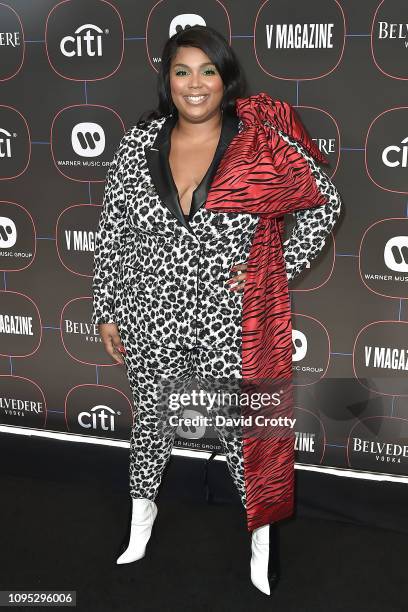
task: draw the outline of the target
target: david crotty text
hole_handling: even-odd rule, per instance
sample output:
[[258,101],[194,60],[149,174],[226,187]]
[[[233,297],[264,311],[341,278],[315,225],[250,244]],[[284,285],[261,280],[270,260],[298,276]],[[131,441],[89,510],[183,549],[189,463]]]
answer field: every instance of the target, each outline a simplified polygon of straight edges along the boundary
[[197,427],[221,426],[234,427],[245,426],[249,427],[254,426],[262,427],[266,426],[273,427],[290,427],[292,430],[297,420],[286,417],[273,418],[262,415],[254,415],[235,417],[228,417],[221,415],[210,416],[198,415],[194,417],[185,417],[174,414],[169,419],[170,426],[179,426],[184,425],[188,427],[192,426]]

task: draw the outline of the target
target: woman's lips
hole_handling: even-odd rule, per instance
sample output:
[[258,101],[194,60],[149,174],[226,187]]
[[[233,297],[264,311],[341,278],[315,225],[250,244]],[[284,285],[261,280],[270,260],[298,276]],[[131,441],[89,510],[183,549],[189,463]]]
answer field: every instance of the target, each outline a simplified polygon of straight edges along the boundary
[[208,98],[208,94],[204,94],[202,95],[198,95],[184,96],[184,98],[188,104],[194,105],[198,105],[202,103]]

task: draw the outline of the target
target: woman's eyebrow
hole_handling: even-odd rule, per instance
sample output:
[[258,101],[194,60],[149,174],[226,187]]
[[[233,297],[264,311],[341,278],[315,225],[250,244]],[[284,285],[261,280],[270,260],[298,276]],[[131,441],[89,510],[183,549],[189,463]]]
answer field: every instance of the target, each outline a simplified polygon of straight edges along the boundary
[[[177,66],[181,66],[189,68],[191,68],[186,64],[181,63],[177,63],[173,65],[173,67]],[[199,68],[200,67],[207,65],[215,65],[214,63],[210,62],[205,62],[201,64],[200,64]]]

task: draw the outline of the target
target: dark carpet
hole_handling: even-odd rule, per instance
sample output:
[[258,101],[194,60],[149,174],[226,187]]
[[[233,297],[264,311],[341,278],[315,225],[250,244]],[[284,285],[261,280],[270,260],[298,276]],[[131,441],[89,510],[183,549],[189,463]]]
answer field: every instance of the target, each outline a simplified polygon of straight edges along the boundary
[[[395,612],[408,610],[407,562],[408,533],[354,523],[301,516],[280,523],[282,579],[271,597],[263,595],[251,584],[249,576],[250,536],[246,530],[244,513],[224,463],[211,462],[219,478],[212,474],[216,503],[207,504],[203,482],[203,460],[173,457],[165,473],[157,502],[156,537],[149,542],[146,557],[137,563],[115,566],[118,548],[126,529],[130,501],[127,490],[128,450],[83,444],[76,444],[10,435],[0,435],[1,495],[0,513],[1,535],[0,570],[1,590],[77,590],[77,610],[85,612],[156,611],[224,611],[270,610],[290,612]],[[359,481],[352,485],[362,487],[366,484]],[[320,474],[311,476],[319,481]]]

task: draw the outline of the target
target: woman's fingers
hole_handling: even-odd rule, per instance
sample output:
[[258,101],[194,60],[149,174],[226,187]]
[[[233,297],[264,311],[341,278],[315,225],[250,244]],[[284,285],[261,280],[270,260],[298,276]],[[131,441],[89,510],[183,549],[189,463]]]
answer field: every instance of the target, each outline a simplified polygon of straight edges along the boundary
[[243,291],[244,286],[247,275],[246,273],[240,273],[242,274],[237,274],[235,275],[226,282],[228,288],[232,291]]
[[110,324],[101,324],[99,327],[99,332],[103,342],[105,350],[117,363],[124,364],[124,360],[122,355],[125,351],[121,341],[117,326],[114,324],[108,323]]
[[119,352],[118,352],[116,347],[111,336],[109,336],[104,343],[105,349],[108,354],[117,362],[121,364],[125,363],[124,362],[122,357]]
[[238,281],[245,280],[247,276],[247,273],[240,273],[242,274],[237,274],[230,278],[230,279],[226,282],[230,284],[235,282]]
[[232,291],[243,291],[246,278],[247,263],[239,263],[241,264],[236,264],[231,268],[231,272],[233,275],[227,282],[227,287]]
[[247,268],[247,264],[245,263],[241,263],[243,264],[238,264],[234,265],[231,269],[231,271],[240,270],[246,270]]
[[125,350],[121,342],[121,340],[119,335],[118,333],[111,336],[112,345],[113,349],[112,356],[118,363],[123,364],[124,364],[124,360],[123,355],[125,352]]

